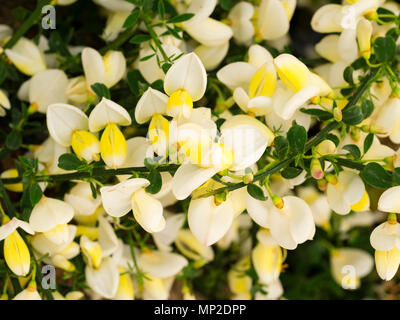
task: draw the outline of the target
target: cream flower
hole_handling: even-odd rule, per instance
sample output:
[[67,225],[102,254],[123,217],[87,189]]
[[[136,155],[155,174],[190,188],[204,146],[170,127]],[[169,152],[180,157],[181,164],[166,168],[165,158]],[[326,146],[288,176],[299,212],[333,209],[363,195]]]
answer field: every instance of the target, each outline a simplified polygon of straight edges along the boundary
[[348,171],[342,171],[337,178],[336,184],[329,183],[326,191],[328,202],[332,210],[339,214],[343,215],[348,214],[351,210],[351,206],[359,202],[363,197],[365,193],[365,188],[364,184],[359,176],[355,173]]
[[124,75],[126,70],[126,62],[125,58],[121,52],[117,51],[109,51],[102,57],[99,52],[91,48],[85,48],[82,52],[82,63],[86,79],[87,86],[87,90],[92,93],[91,85],[97,83],[101,83],[105,85],[110,88],[120,81]]
[[151,233],[163,230],[165,226],[165,220],[163,216],[163,207],[159,201],[145,192],[144,188],[150,184],[148,180],[140,178],[130,179],[113,186],[105,186],[100,189],[103,204],[104,208],[108,214],[114,217],[121,217],[127,214],[132,209],[134,216],[137,221],[146,231]]
[[10,49],[6,49],[5,52],[7,56],[20,71],[25,74],[31,76],[37,73],[46,69],[46,64],[45,59],[43,54],[37,45],[33,41],[26,38],[22,38]]
[[332,274],[337,283],[341,285],[343,289],[357,289],[360,285],[360,279],[370,273],[373,267],[373,260],[371,256],[366,252],[362,250],[353,248],[339,248],[333,250],[331,254],[331,268]]

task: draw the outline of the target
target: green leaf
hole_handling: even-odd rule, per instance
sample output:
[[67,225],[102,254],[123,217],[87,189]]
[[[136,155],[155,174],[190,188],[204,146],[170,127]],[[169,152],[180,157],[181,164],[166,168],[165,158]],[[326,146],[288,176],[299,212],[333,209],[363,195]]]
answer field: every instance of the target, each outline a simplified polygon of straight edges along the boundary
[[123,28],[129,28],[133,26],[137,23],[140,16],[141,12],[139,8],[135,8],[131,13],[126,19],[123,25]]
[[302,126],[295,124],[289,129],[289,130],[287,134],[287,139],[289,143],[289,146],[290,150],[296,154],[300,154],[304,152],[305,145],[307,140],[307,134],[306,129]]
[[336,146],[338,146],[340,142],[339,138],[334,134],[328,134],[326,138],[334,142]]
[[11,150],[16,150],[21,146],[22,142],[22,136],[20,132],[18,131],[13,130],[8,135],[6,139],[6,147]]
[[35,184],[30,185],[29,191],[30,199],[32,206],[34,206],[39,202],[42,197],[43,194],[41,189],[38,183],[33,183]]
[[154,194],[158,193],[161,189],[162,185],[162,180],[160,172],[157,172],[159,171],[153,169],[153,170],[150,171],[150,173],[147,178],[150,182],[150,185],[146,187],[146,191],[149,193]]
[[354,69],[350,66],[346,67],[343,73],[343,77],[345,81],[351,85],[354,85],[353,76]]
[[151,54],[140,59],[140,61],[146,61],[150,59],[154,56],[155,56],[155,53],[154,53],[152,54]]
[[165,14],[165,9],[164,0],[159,0],[158,3],[158,12],[162,20],[163,18],[164,20]]
[[375,40],[373,47],[374,47],[374,52],[376,57],[379,62],[388,62],[392,60],[393,60],[396,54],[396,43],[392,37],[380,37]]
[[247,185],[247,192],[254,198],[258,200],[264,201],[268,199],[264,194],[264,193],[261,187],[255,184],[251,183]]
[[364,142],[363,146],[363,150],[364,154],[367,153],[367,152],[370,148],[373,142],[374,136],[374,134],[373,133],[369,133],[365,139]]
[[139,83],[142,79],[142,77],[139,71],[137,70],[132,70],[127,73],[127,78],[129,87],[132,93],[137,97],[139,97],[140,93],[139,87]]
[[97,197],[97,190],[95,184],[92,182],[90,182],[90,185],[92,196],[95,200]]
[[274,140],[274,144],[277,155],[280,160],[281,160],[285,159],[287,155],[289,150],[289,146],[288,142],[286,138],[282,136],[277,136]]
[[373,187],[380,188],[388,188],[392,186],[392,178],[390,174],[380,165],[378,163],[372,162],[365,166],[361,173],[361,176],[367,184]]
[[286,179],[292,179],[296,177],[301,174],[303,170],[302,168],[288,167],[284,169],[283,169],[281,173],[282,177]]
[[65,170],[76,170],[82,163],[80,159],[74,154],[70,153],[66,153],[62,155],[61,155],[58,160],[58,167]]
[[192,18],[195,15],[192,13],[183,13],[185,14],[178,15],[168,20],[167,23],[178,23],[186,21]]
[[350,107],[342,110],[343,122],[349,125],[356,125],[362,122],[364,118],[360,107],[355,105]]
[[393,173],[392,176],[393,183],[397,185],[400,185],[400,166],[399,168],[395,168]]
[[0,85],[2,84],[6,76],[6,66],[4,61],[2,61],[4,60],[0,61]]
[[368,100],[363,100],[361,104],[361,109],[363,116],[364,119],[368,118],[372,113],[374,110],[374,105],[372,101]]
[[332,118],[333,117],[332,113],[329,112],[324,110],[314,108],[310,109],[301,108],[300,111],[307,114],[315,116],[321,120],[322,121],[328,120]]
[[233,8],[234,4],[233,0],[220,0],[220,5],[222,9],[226,11],[230,11]]
[[351,144],[343,146],[343,149],[349,151],[352,156],[353,156],[355,160],[357,160],[361,158],[361,153],[357,145]]
[[103,84],[101,83],[96,83],[92,85],[91,86],[92,90],[94,91],[100,100],[104,97],[108,99],[112,98],[111,97],[109,89]]
[[[378,16],[380,21],[387,23],[391,22],[395,20],[396,16],[393,12],[385,8],[381,7],[377,9]],[[394,17],[387,17],[391,15]],[[378,22],[378,24],[382,24],[380,23]]]
[[135,35],[135,36],[131,38],[129,42],[132,44],[139,44],[150,40],[151,38],[151,36],[147,34],[138,34],[140,35]]

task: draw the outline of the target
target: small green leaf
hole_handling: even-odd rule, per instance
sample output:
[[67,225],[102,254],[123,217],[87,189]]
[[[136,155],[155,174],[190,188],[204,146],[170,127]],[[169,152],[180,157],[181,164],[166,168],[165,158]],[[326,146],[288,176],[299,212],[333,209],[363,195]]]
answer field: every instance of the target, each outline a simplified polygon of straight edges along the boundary
[[374,52],[376,57],[379,62],[388,62],[392,60],[393,60],[396,54],[396,43],[392,37],[380,37],[375,40],[373,47],[374,47]]
[[155,53],[151,54],[141,58],[140,61],[146,61],[150,59],[155,56]]
[[258,200],[264,201],[268,199],[264,194],[264,193],[261,187],[255,184],[251,183],[247,185],[247,192],[254,198]]
[[329,112],[324,110],[314,108],[310,109],[301,108],[300,111],[307,114],[312,115],[318,118],[322,121],[328,120],[332,118],[333,117],[332,113]]
[[192,18],[195,15],[192,13],[183,13],[185,14],[178,15],[168,20],[167,23],[178,23],[186,21]]
[[132,44],[139,44],[150,40],[151,38],[151,36],[147,34],[138,34],[140,35],[135,35],[135,36],[131,38],[129,42]]
[[90,182],[90,185],[92,196],[95,200],[97,197],[97,192],[96,185],[92,182]]
[[350,66],[346,67],[343,73],[343,77],[345,81],[351,85],[354,85],[353,76],[354,69]]
[[366,183],[373,187],[380,188],[388,188],[392,186],[392,178],[390,174],[380,165],[378,163],[372,162],[367,164],[364,168],[361,173],[361,177],[363,178]]
[[363,114],[360,107],[355,105],[348,108],[346,108],[342,110],[343,122],[349,125],[356,125],[362,122],[363,118],[364,120]]
[[363,116],[364,119],[368,118],[372,113],[374,110],[374,104],[369,100],[363,100],[361,104],[361,108]]
[[282,177],[286,179],[292,179],[296,177],[301,174],[303,170],[302,168],[288,167],[284,169],[283,169],[281,173]]
[[339,138],[334,134],[328,134],[326,138],[334,142],[336,146],[338,146],[340,142]]
[[287,134],[287,139],[289,143],[289,147],[292,152],[296,154],[300,154],[304,152],[305,145],[307,140],[307,134],[306,129],[302,126],[295,124],[289,129],[289,130]]
[[15,131],[11,131],[8,135],[6,139],[6,147],[11,150],[16,150],[21,146],[22,142],[22,137],[21,132],[13,130]]
[[41,189],[38,183],[33,183],[35,184],[30,185],[29,191],[30,199],[32,206],[34,206],[39,202],[42,197],[43,194]]
[[70,153],[66,153],[62,155],[61,155],[58,160],[58,167],[65,170],[76,170],[82,163],[80,159],[74,154]]
[[150,173],[147,178],[150,182],[150,185],[146,187],[146,191],[149,193],[154,194],[158,193],[161,189],[162,185],[162,180],[160,172],[157,172],[159,171],[153,169],[153,170],[150,171]]
[[400,185],[400,167],[396,168],[395,168],[393,173],[392,176],[393,183],[397,185]]
[[274,144],[277,155],[280,160],[281,160],[285,159],[287,155],[289,150],[289,146],[288,142],[286,138],[282,136],[277,136],[274,140]]
[[123,25],[123,28],[129,28],[133,26],[137,23],[140,16],[141,12],[139,8],[135,8],[131,13],[126,19]]
[[358,146],[353,144],[349,144],[344,146],[343,149],[349,151],[352,156],[353,156],[355,160],[357,160],[361,158],[361,152],[358,147]]
[[132,93],[137,97],[139,97],[140,93],[139,86],[139,82],[141,81],[142,77],[139,71],[137,70],[132,70],[127,73],[127,78],[129,87]]
[[374,136],[374,134],[373,133],[369,133],[365,139],[364,142],[363,146],[363,150],[364,154],[367,153],[367,152],[370,148],[373,142]]
[[92,85],[91,86],[92,90],[94,91],[100,100],[104,97],[108,99],[112,98],[111,97],[109,89],[103,84],[101,83],[96,83]]
[[165,14],[165,9],[164,0],[159,0],[158,3],[158,12],[162,20],[163,18],[164,20]]

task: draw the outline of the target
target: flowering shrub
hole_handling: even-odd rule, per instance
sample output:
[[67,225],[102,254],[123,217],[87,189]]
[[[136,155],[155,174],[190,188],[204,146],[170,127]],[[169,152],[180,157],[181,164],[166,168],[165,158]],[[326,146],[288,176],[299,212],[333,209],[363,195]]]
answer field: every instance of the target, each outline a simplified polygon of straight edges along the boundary
[[[386,0],[355,0],[315,5],[313,1],[279,0],[57,0],[39,0],[36,8],[17,7],[11,26],[0,24],[0,158],[1,162],[0,197],[1,226],[0,281],[3,299],[164,299],[173,298],[292,299],[398,298],[396,276],[400,261],[400,225],[396,220],[400,209],[400,174],[398,145],[400,141],[400,102],[398,40],[400,33],[400,5]],[[313,13],[311,21],[293,21],[298,9]],[[311,39],[301,44],[291,31],[297,28]]]

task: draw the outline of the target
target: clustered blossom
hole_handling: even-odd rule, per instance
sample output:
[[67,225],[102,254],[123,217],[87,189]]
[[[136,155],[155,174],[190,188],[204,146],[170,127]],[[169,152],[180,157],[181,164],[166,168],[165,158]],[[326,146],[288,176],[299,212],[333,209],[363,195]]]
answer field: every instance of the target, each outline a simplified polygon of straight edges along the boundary
[[[394,23],[378,23],[378,7],[399,15],[400,7],[397,3],[383,0],[358,0],[321,6],[314,14],[311,24],[313,30],[324,35],[315,46],[315,51],[326,62],[312,68],[295,55],[282,50],[277,53],[266,48],[281,48],[290,43],[289,29],[297,0],[238,1],[218,20],[213,14],[219,5],[216,0],[162,1],[172,6],[178,15],[192,14],[188,19],[175,23],[149,25],[149,20],[138,21],[137,31],[150,36],[135,45],[135,59],[120,47],[104,51],[90,47],[68,46],[69,53],[79,61],[80,74],[67,72],[55,53],[49,53],[49,40],[43,34],[35,40],[22,36],[12,48],[4,47],[13,34],[11,27],[0,25],[0,52],[24,77],[15,98],[0,88],[0,117],[8,116],[17,101],[26,103],[29,115],[40,113],[45,122],[41,143],[31,147],[24,157],[37,160],[37,173],[41,176],[71,173],[61,160],[70,154],[80,164],[71,171],[79,173],[64,187],[62,196],[54,196],[53,189],[59,182],[43,179],[37,185],[41,196],[27,213],[21,210],[16,216],[1,207],[0,241],[4,241],[3,257],[11,273],[23,280],[23,289],[13,299],[43,299],[44,295],[35,280],[36,260],[47,263],[70,275],[78,271],[77,259],[82,259],[85,287],[61,294],[58,289],[51,293],[55,299],[168,299],[174,282],[183,279],[186,270],[199,269],[214,261],[216,253],[234,246],[239,248],[226,274],[231,299],[281,299],[286,291],[280,280],[287,256],[307,242],[318,241],[318,232],[340,233],[340,243],[328,244],[332,278],[344,289],[360,288],[362,278],[373,272],[374,258],[364,249],[342,245],[351,228],[368,225],[377,274],[384,280],[392,280],[400,264],[400,226],[395,215],[400,213],[400,186],[385,188],[376,205],[357,167],[348,167],[336,160],[342,156],[362,164],[374,162],[392,172],[399,162],[399,151],[383,142],[385,137],[394,144],[400,142],[400,96],[394,80],[383,73],[373,83],[365,100],[374,106],[369,115],[356,124],[341,122],[351,97],[342,91],[350,83],[345,71],[356,59],[372,66],[373,42],[395,27]],[[107,17],[101,38],[110,44],[127,32],[127,23],[139,6],[125,0],[92,0]],[[271,163],[287,159],[294,151],[292,141],[311,134],[310,128],[322,129],[335,121],[342,124],[308,151],[305,142],[293,161],[267,175]],[[139,74],[143,82],[135,106],[114,98],[114,92],[130,84],[132,74]],[[183,280],[182,294],[185,299],[196,299],[196,291],[188,279]],[[26,183],[4,183],[10,193],[26,193]],[[3,171],[1,179],[19,178],[22,169],[16,166]],[[367,75],[366,70],[354,68],[350,80],[355,83]],[[228,59],[232,48],[245,47],[242,56]],[[324,113],[332,119],[320,127],[316,115]],[[77,5],[74,0],[60,1],[56,5]],[[214,85],[219,96],[216,100],[210,93]],[[364,150],[357,160],[356,151]],[[291,175],[288,169],[301,171]],[[95,176],[99,169],[105,176]],[[255,285],[263,289],[254,292]],[[154,21],[165,19],[158,15]]]

